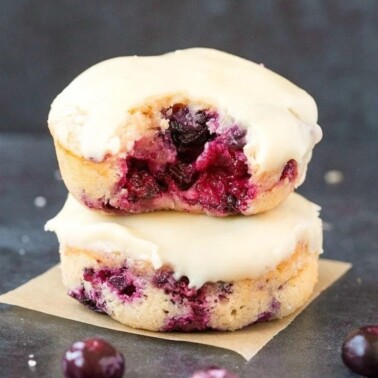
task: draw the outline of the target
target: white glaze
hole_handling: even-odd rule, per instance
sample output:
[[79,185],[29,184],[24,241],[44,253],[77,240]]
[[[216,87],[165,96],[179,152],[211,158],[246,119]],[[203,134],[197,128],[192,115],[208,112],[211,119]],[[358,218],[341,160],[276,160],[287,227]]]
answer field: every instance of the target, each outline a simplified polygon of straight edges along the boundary
[[88,210],[70,196],[60,213],[46,224],[45,229],[56,233],[61,244],[108,254],[118,252],[126,259],[140,259],[150,261],[156,270],[167,263],[174,268],[176,279],[184,275],[188,277],[192,286],[199,287],[206,282],[227,281],[257,277],[273,269],[292,254],[299,242],[307,243],[311,252],[319,254],[322,250],[322,226],[319,217],[319,207],[294,193],[276,208],[268,212],[250,217],[240,216],[221,218],[178,212],[159,212],[125,216],[104,216]]
[[281,169],[288,160],[294,159],[299,162],[299,172],[303,176],[314,145],[321,140],[322,132],[317,123],[317,107],[312,97],[292,83],[261,65],[249,61],[217,50],[201,48],[193,48],[174,52],[159,56],[145,57],[119,57],[102,62],[90,68],[76,78],[53,102],[49,116],[49,126],[53,134],[63,146],[75,153],[89,159],[101,161],[107,153],[114,154],[130,151],[135,140],[140,138],[145,131],[143,124],[130,124],[130,110],[150,100],[170,96],[178,99],[187,97],[194,101],[210,104],[220,111],[222,117],[226,119],[231,116],[240,126],[247,129],[247,143],[244,149],[248,160],[259,172]]

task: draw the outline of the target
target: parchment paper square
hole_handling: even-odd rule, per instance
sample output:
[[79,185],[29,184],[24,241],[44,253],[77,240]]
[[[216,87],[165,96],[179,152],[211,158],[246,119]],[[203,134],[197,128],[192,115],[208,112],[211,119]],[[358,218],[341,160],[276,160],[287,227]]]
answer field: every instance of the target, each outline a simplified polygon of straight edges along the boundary
[[61,280],[60,269],[58,265],[14,290],[0,296],[0,302],[25,308],[68,319],[118,331],[169,340],[190,342],[204,344],[228,349],[237,352],[248,361],[277,334],[288,326],[319,294],[330,286],[350,269],[351,264],[332,260],[320,259],[319,280],[311,297],[304,306],[291,315],[283,319],[258,324],[233,332],[173,333],[159,333],[134,329],[123,325],[109,317],[92,312],[67,295]]

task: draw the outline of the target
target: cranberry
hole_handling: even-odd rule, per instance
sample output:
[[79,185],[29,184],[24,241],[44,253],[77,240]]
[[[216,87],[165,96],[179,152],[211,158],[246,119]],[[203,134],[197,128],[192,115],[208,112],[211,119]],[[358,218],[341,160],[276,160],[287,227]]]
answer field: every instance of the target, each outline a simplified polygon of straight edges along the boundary
[[230,372],[223,368],[212,366],[207,368],[196,371],[190,378],[240,378],[234,373]]
[[175,165],[168,165],[167,170],[174,181],[180,190],[188,190],[194,183],[197,179],[199,174],[195,172],[193,167],[189,164],[179,163]]
[[136,159],[129,159],[128,164],[129,170],[127,174],[127,180],[126,187],[129,193],[128,195],[131,202],[135,202],[140,199],[144,199],[147,200],[155,198],[159,195],[162,189],[149,170],[146,163],[142,164],[140,160]]
[[292,181],[297,177],[298,173],[297,162],[294,160],[292,159],[288,161],[283,170],[281,175],[280,180],[287,178],[290,180],[288,181]]
[[120,378],[123,376],[125,369],[125,361],[123,355],[115,349],[112,345],[101,339],[87,339],[89,340],[75,342],[65,353],[62,362],[62,369],[66,378]]
[[378,377],[378,325],[374,325],[372,326],[365,326],[355,330],[348,334],[345,339],[342,348],[342,358],[345,365],[355,373],[361,375],[369,377]]

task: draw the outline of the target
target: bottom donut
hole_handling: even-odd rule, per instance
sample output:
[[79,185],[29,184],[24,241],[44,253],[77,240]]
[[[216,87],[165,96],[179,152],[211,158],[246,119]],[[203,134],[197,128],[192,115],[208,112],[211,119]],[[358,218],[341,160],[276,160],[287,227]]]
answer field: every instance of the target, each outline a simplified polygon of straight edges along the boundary
[[[61,265],[64,283],[68,290],[69,295],[94,311],[106,313],[116,320],[128,326],[154,331],[181,331],[186,332],[210,330],[233,331],[255,323],[284,317],[292,313],[305,303],[311,294],[318,277],[318,256],[321,251],[321,224],[316,206],[293,193],[279,208],[258,216],[219,219],[198,215],[165,212],[121,217],[107,217],[92,213],[70,198],[61,213],[47,225],[47,229],[56,231],[60,240]],[[206,237],[199,237],[199,231],[205,232]]]

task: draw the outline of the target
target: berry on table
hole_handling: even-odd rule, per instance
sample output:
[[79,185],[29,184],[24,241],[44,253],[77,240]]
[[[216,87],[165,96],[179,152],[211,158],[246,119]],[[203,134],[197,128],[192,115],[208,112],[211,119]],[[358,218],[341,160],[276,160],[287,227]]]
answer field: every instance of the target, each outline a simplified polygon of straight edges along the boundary
[[365,326],[355,330],[348,334],[345,339],[342,348],[342,358],[345,365],[355,373],[364,376],[371,377],[378,377],[378,325],[372,325],[370,326]]
[[120,378],[123,376],[125,369],[125,361],[123,355],[107,342],[101,339],[87,339],[89,340],[75,342],[64,354],[62,362],[62,368],[65,378]]
[[189,378],[240,378],[236,374],[226,370],[226,369],[219,367],[214,366],[210,366],[210,367],[195,371],[191,377]]

